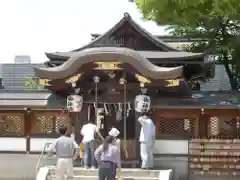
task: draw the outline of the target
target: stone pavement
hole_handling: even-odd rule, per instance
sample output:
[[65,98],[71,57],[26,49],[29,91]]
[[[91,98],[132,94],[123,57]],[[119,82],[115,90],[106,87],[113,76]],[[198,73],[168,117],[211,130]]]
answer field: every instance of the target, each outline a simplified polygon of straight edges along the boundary
[[36,165],[39,155],[18,154],[17,154],[0,154],[0,180],[35,180],[35,171]]
[[[39,157],[39,153],[38,155],[28,154],[1,154],[0,152],[0,180],[35,180],[36,172],[36,165]],[[180,180],[185,180],[189,178],[187,178],[188,170],[188,165],[187,160],[188,159],[184,158],[164,157],[166,158],[159,158],[155,159],[155,163],[158,167],[160,169],[168,169],[170,168],[175,170],[175,178],[173,179]],[[42,165],[53,165],[56,161],[56,159],[48,159],[44,158],[42,162]]]

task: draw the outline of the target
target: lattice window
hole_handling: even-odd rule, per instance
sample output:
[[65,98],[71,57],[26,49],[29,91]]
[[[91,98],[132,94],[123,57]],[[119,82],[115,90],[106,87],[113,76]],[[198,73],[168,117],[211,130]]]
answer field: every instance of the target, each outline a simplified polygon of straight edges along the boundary
[[[239,119],[230,117],[217,117],[219,126],[218,128],[219,133],[216,135],[223,137],[239,137],[240,135],[240,124]],[[210,125],[209,123],[210,128],[216,129],[216,124],[211,123],[211,118],[210,120]],[[210,133],[212,136],[211,132],[210,130]]]
[[59,129],[59,127],[64,126],[68,127],[69,117],[68,115],[63,114],[61,115],[56,116],[56,129]]
[[57,133],[58,128],[63,125],[65,126],[69,126],[68,125],[69,118],[68,115],[63,114],[59,114],[55,112],[48,112],[46,113],[36,113],[35,116],[35,123],[33,127],[32,132],[34,134],[42,134]]
[[179,135],[193,135],[194,131],[194,124],[193,119],[187,118],[169,117],[159,117],[157,120],[157,134],[161,136],[162,135],[170,136]]
[[219,135],[220,131],[219,123],[219,119],[216,117],[211,117],[210,120],[210,133],[212,136],[216,136]]
[[22,114],[0,114],[0,134],[5,135],[14,135],[19,136],[24,135],[24,115]]
[[55,113],[36,113],[35,116],[35,122],[36,122],[33,129],[33,133],[39,134],[39,133],[41,134],[45,134],[54,132],[54,127],[55,129],[54,125],[55,119]]

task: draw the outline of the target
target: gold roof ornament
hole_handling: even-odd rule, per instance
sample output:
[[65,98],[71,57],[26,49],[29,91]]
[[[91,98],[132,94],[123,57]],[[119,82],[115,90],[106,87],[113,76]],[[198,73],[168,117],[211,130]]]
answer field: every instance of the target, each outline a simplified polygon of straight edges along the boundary
[[166,82],[169,83],[165,86],[168,87],[175,87],[180,85],[180,80],[178,79],[169,79],[171,80],[166,80]]
[[50,84],[51,80],[49,79],[39,79],[38,84],[42,86],[53,86]]
[[65,83],[70,84],[76,83],[80,78],[82,75],[83,74],[78,74],[76,75],[71,77],[66,80]]
[[135,74],[135,76],[139,82],[144,84],[151,83],[151,80],[139,74]]

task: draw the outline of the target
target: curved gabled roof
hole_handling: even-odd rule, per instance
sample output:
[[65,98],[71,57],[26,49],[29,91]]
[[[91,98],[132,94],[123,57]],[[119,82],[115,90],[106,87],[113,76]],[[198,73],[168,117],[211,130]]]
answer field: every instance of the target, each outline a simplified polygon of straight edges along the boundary
[[[127,22],[128,23],[138,32],[143,36],[153,43],[157,46],[158,46],[160,50],[169,51],[176,51],[176,52],[181,51],[165,43],[158,38],[147,31],[135,22],[128,13],[124,13],[124,17],[108,31],[92,41],[88,44],[77,49],[70,51],[71,52],[77,52],[87,48],[90,48],[95,47],[95,44],[106,44],[105,40],[107,39],[123,25]],[[51,59],[52,58],[54,53],[46,53],[46,56]]]
[[139,71],[142,75],[155,79],[166,79],[177,78],[181,76],[183,70],[182,66],[176,67],[160,67],[153,64],[147,59],[140,55],[138,52],[128,48],[112,47],[101,47],[99,48],[88,48],[81,51],[75,53],[75,55],[69,58],[66,62],[59,66],[51,68],[36,68],[34,69],[36,76],[43,78],[50,79],[60,79],[65,78],[72,75],[77,72],[80,67],[84,64],[99,61],[106,61],[111,62],[109,61],[117,60],[121,62],[130,64]]
[[99,41],[103,40],[101,39],[106,39],[106,37],[110,36],[119,28],[125,23],[127,22],[137,31],[142,35],[155,44],[160,48],[166,51],[179,51],[179,50],[172,47],[160,40],[156,37],[154,36],[139,25],[132,19],[129,13],[124,13],[124,16],[118,23],[105,33],[88,44],[80,48],[73,50],[74,51],[79,51],[83,49],[92,47],[92,45]]

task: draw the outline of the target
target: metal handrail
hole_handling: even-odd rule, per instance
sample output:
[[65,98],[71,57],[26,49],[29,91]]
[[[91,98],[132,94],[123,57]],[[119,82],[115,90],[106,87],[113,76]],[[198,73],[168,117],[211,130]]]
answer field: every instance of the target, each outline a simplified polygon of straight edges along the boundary
[[40,165],[40,163],[45,152],[47,148],[48,146],[49,148],[49,145],[53,144],[48,142],[46,144],[45,142],[44,148],[42,150],[37,162],[36,167],[36,175],[37,175]]

